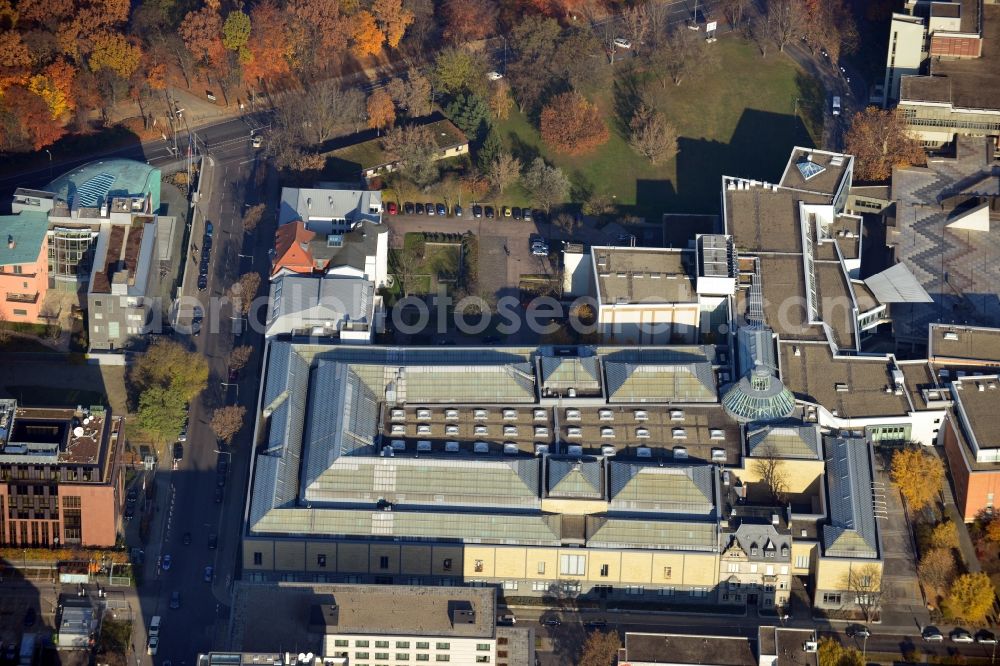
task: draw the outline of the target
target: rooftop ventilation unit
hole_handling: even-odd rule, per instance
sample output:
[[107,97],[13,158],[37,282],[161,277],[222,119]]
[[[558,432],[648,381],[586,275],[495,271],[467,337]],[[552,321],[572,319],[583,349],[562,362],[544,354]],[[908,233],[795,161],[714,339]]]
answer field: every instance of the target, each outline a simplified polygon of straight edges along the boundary
[[432,446],[430,440],[419,440],[417,443],[417,452],[429,452],[432,450]]
[[392,449],[399,451],[405,450],[405,440],[399,439],[394,439],[391,443]]
[[534,433],[536,437],[547,437],[549,433],[549,429],[544,426],[536,426],[534,429]]
[[478,441],[474,443],[474,453],[480,454],[484,454],[489,453],[489,443],[482,441]]
[[568,420],[578,421],[581,419],[581,415],[580,410],[574,409],[567,409],[564,417]]
[[431,420],[431,409],[418,409],[416,413],[417,419],[422,420]]
[[479,420],[485,420],[489,418],[488,410],[484,409],[474,409],[474,419]]
[[535,409],[533,412],[533,416],[534,420],[547,420],[547,415],[546,410],[542,409]]
[[672,452],[674,459],[680,460],[684,460],[688,459],[688,450],[684,447],[674,447]]
[[449,424],[445,426],[445,435],[459,435],[459,426],[455,424]]
[[504,454],[510,455],[517,454],[519,451],[517,444],[513,442],[505,442],[503,446],[503,450]]
[[579,445],[570,445],[567,449],[568,455],[572,456],[576,456],[578,457],[583,455],[583,447]]
[[451,453],[456,453],[460,451],[459,441],[447,441],[445,444],[445,451]]
[[603,445],[601,448],[601,452],[603,456],[608,457],[612,457],[615,455],[616,451],[615,447],[610,445]]
[[391,409],[391,420],[396,421],[405,421],[405,410],[401,409]]
[[636,421],[644,421],[648,420],[648,412],[645,410],[635,410],[634,417]]
[[600,409],[599,412],[599,417],[601,421],[613,421],[613,411],[609,409]]
[[503,409],[503,418],[506,420],[517,420],[517,409]]
[[405,434],[406,429],[405,425],[401,424],[393,424],[391,427],[391,434]]
[[518,433],[517,426],[511,425],[504,425],[503,432],[504,436],[516,437]]
[[427,435],[431,434],[431,426],[428,424],[419,424],[417,427],[417,435]]
[[651,458],[652,450],[648,447],[638,447],[636,451],[636,456],[639,458]]
[[456,409],[449,409],[445,410],[445,420],[459,420],[459,411]]
[[601,428],[601,438],[615,438],[615,432],[614,428],[609,427]]
[[535,443],[535,454],[540,456],[548,454],[549,450],[549,445],[544,443]]
[[582,436],[582,432],[581,428],[577,427],[567,427],[567,437],[578,438]]
[[727,457],[725,449],[721,448],[711,448],[711,458],[713,462],[726,462]]
[[636,428],[636,438],[650,438],[650,431],[646,428]]

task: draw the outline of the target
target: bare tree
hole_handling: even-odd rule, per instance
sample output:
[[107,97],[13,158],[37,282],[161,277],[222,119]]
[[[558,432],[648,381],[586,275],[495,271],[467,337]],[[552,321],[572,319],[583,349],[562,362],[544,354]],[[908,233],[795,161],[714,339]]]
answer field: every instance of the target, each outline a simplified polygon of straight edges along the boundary
[[233,302],[235,307],[240,313],[245,315],[249,313],[254,298],[259,290],[261,282],[260,273],[252,272],[241,276],[237,282],[232,285],[229,291],[229,295]]
[[649,29],[649,15],[645,6],[639,5],[625,8],[619,15],[622,22],[624,34],[627,38],[633,42],[633,48],[638,49],[640,45],[644,42]]
[[767,8],[764,16],[767,35],[777,47],[781,51],[801,33],[804,25],[804,15],[802,3],[798,0],[768,0]]
[[390,80],[387,87],[390,95],[397,106],[402,109],[411,117],[417,117],[430,114],[433,109],[431,97],[432,91],[430,81],[416,69],[412,69],[407,72],[406,78],[395,77]]
[[869,563],[860,565],[853,565],[840,584],[853,595],[853,602],[861,611],[864,616],[866,623],[872,622],[877,616],[880,609],[882,596],[882,568],[880,564]]
[[253,347],[249,345],[242,345],[233,348],[230,353],[228,359],[228,367],[234,370],[239,370],[245,367],[249,361],[253,353]]
[[631,130],[630,139],[630,144],[634,150],[648,159],[655,165],[674,157],[678,151],[678,132],[671,124],[667,122],[663,114],[641,104],[636,111],[630,123]]
[[766,487],[773,502],[782,503],[788,490],[788,475],[783,462],[778,456],[778,452],[773,444],[767,444],[762,449],[760,455],[755,454],[752,465],[753,472],[759,477]]
[[210,425],[218,438],[228,444],[232,441],[233,438],[243,427],[246,415],[246,408],[241,405],[228,405],[215,410],[212,417]]
[[570,184],[568,179],[559,167],[548,166],[541,157],[537,157],[532,163],[523,176],[523,183],[532,194],[533,199],[548,213],[553,205],[564,201],[570,190]]
[[678,26],[670,32],[658,46],[651,51],[648,57],[650,69],[664,89],[669,81],[678,86],[686,79],[717,66],[719,62],[717,51],[702,38],[701,34]]
[[263,217],[264,212],[266,208],[265,204],[261,203],[247,209],[243,216],[242,222],[245,232],[251,233],[256,229]]
[[747,17],[747,11],[750,0],[723,0],[722,9],[725,16],[731,27],[735,29],[743,24]]
[[492,186],[496,188],[499,193],[503,193],[504,189],[517,181],[520,176],[521,164],[520,160],[506,152],[501,152],[493,161],[490,165],[488,175],[488,179]]

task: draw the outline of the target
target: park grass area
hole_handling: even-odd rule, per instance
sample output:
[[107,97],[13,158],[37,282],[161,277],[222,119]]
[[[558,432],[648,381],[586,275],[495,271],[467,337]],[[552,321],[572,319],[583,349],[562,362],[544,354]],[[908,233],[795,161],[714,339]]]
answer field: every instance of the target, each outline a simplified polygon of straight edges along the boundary
[[[718,213],[720,182],[722,174],[774,180],[780,175],[793,145],[814,146],[822,133],[823,89],[786,56],[776,52],[762,59],[754,46],[741,39],[727,38],[713,44],[720,54],[720,66],[707,75],[663,88],[647,72],[619,70],[612,87],[582,92],[600,108],[611,133],[609,141],[591,153],[574,157],[555,153],[542,142],[535,126],[516,108],[498,127],[506,146],[526,164],[539,154],[564,170],[572,183],[571,200],[580,203],[594,194],[604,194],[626,211],[648,216],[668,212]],[[642,88],[647,88],[654,104],[678,130],[680,136],[678,157],[655,167],[629,147],[627,124]],[[522,193],[515,189],[510,197],[517,200]]]

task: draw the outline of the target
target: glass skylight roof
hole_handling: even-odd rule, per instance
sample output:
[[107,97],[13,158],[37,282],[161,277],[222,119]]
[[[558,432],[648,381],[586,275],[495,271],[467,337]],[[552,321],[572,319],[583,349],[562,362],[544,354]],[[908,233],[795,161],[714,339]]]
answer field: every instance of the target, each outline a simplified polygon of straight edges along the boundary
[[796,161],[796,166],[805,180],[809,180],[825,171],[826,168],[806,158]]

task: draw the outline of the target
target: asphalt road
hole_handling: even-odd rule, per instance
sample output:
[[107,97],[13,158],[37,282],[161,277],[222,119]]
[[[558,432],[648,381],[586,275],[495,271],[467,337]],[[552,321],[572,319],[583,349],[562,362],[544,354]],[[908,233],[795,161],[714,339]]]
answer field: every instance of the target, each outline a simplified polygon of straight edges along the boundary
[[[263,188],[258,188],[252,176],[259,164],[246,135],[233,120],[207,134],[209,157],[205,159],[205,180],[190,242],[201,251],[206,220],[214,225],[213,246],[208,290],[196,291],[198,263],[188,258],[184,295],[199,301],[206,314],[199,336],[175,333],[176,338],[188,344],[208,360],[210,370],[209,387],[192,404],[184,458],[169,476],[169,521],[164,521],[159,555],[172,555],[170,571],[157,570],[155,581],[142,593],[144,618],[157,614],[164,617],[161,646],[155,660],[157,664],[169,660],[177,666],[194,663],[195,656],[216,646],[227,624],[231,584],[238,574],[240,534],[250,457],[250,427],[246,427],[228,448],[218,443],[209,425],[214,408],[239,402],[253,415],[262,342],[260,334],[247,330],[236,343],[253,345],[256,353],[235,383],[229,383],[227,357],[234,343],[231,305],[215,305],[240,274],[254,270],[267,274],[267,252],[274,230],[263,225],[252,236],[244,233],[241,222],[243,207],[264,201],[265,191],[277,194],[273,176]],[[221,456],[231,460],[222,503],[216,503],[217,466]],[[181,610],[169,610],[170,596],[179,591],[182,605]],[[218,549],[208,549],[209,534],[218,534]],[[206,566],[213,566],[213,581],[204,581]],[[191,545],[183,544],[185,533],[191,534]],[[197,257],[198,253],[190,246],[187,251]],[[147,558],[158,554],[147,550]]]

